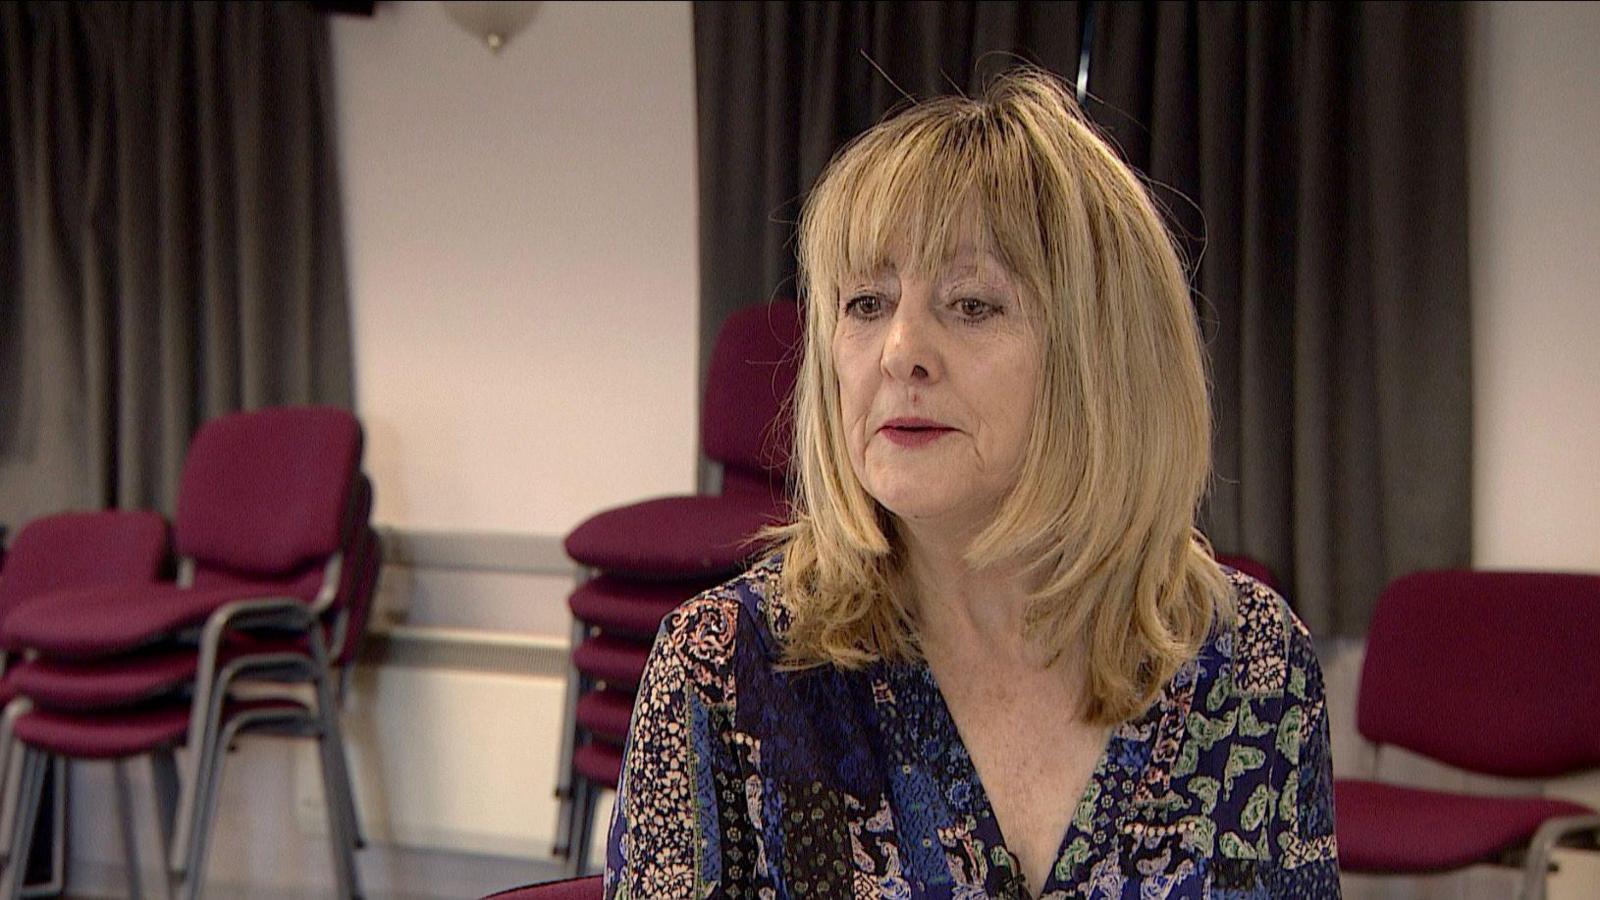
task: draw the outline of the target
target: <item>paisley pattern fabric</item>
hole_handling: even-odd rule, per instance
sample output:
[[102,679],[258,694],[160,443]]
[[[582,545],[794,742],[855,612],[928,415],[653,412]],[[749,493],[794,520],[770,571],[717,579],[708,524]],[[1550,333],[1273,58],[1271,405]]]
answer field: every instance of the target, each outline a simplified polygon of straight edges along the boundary
[[1005,843],[976,771],[926,664],[880,664],[853,672],[824,668],[793,672],[774,668],[788,617],[777,584],[782,559],[774,558],[679,608],[662,623],[641,688],[607,845],[607,898],[989,898],[1141,898],[1338,898],[1327,720],[1321,674],[1308,634],[1281,598],[1248,576],[1228,571],[1239,600],[1236,622],[1215,630],[1196,658],[1181,669],[1146,713],[1115,728],[1065,834],[1047,883],[1030,889]]

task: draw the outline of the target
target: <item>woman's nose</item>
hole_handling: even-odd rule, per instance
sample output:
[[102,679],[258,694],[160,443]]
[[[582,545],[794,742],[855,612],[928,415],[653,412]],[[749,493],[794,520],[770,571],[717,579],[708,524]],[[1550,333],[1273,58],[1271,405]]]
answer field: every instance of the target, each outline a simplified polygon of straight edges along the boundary
[[923,382],[937,380],[942,373],[936,330],[937,326],[925,303],[911,297],[905,297],[896,305],[886,336],[881,367],[887,376],[896,380],[911,382]]

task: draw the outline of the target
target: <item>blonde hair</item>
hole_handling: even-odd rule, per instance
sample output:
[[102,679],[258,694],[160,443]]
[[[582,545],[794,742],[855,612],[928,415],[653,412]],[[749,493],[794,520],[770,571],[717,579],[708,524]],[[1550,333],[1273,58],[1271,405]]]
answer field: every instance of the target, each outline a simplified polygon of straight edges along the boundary
[[1030,635],[1055,658],[1073,650],[1086,654],[1089,720],[1106,724],[1125,720],[1144,710],[1181,665],[1194,656],[1217,616],[1230,614],[1232,593],[1193,521],[1209,480],[1211,427],[1204,361],[1184,270],[1169,233],[1140,181],[1096,132],[1054,75],[1023,68],[999,77],[980,98],[947,97],[909,107],[858,137],[834,158],[805,202],[799,233],[800,288],[807,303],[807,338],[795,396],[795,519],[773,534],[785,554],[781,582],[790,618],[784,637],[787,665],[858,667],[879,659],[905,660],[919,657],[914,601],[892,517],[866,493],[849,464],[831,349],[842,279],[886,265],[892,251],[908,251],[910,265],[926,272],[948,259],[975,211],[999,259],[1041,308],[1042,374],[1035,399],[1036,419],[1018,481],[968,549],[966,562],[976,567],[1021,563],[1037,583],[1024,620]]

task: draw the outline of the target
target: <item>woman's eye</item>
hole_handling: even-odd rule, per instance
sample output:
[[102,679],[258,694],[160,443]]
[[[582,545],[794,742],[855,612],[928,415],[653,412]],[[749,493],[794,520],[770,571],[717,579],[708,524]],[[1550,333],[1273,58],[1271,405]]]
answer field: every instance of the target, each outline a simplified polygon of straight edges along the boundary
[[956,301],[954,305],[963,318],[969,321],[981,321],[1001,312],[998,307],[986,301],[976,298],[963,298]]
[[843,308],[847,316],[863,319],[870,319],[876,317],[882,310],[883,302],[881,298],[871,295],[861,295],[848,300]]

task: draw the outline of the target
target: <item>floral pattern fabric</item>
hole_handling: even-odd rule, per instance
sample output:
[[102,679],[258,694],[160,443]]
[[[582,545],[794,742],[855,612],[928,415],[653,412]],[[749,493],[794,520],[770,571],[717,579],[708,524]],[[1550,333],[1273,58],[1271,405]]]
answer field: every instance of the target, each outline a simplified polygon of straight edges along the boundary
[[1030,890],[1005,844],[974,767],[926,664],[879,664],[852,673],[830,668],[782,672],[775,667],[788,617],[777,585],[782,559],[775,557],[674,611],[663,623],[642,682],[608,841],[605,889],[607,898],[823,898],[1108,900],[1112,898],[1338,898],[1327,719],[1321,674],[1308,634],[1280,597],[1246,575],[1228,571],[1239,601],[1235,623],[1215,629],[1197,657],[1181,669],[1146,713],[1115,728],[1071,820],[1046,883]]

